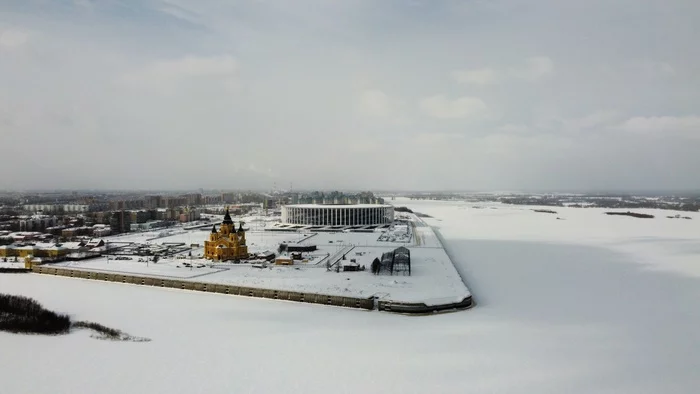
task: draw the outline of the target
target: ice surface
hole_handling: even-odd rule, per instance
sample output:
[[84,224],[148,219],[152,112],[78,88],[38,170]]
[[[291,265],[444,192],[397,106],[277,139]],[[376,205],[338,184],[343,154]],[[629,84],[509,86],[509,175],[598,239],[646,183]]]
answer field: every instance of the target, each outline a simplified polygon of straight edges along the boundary
[[582,393],[695,393],[700,384],[697,368],[700,363],[700,274],[700,218],[693,212],[693,220],[652,219],[609,217],[594,209],[568,210],[554,208],[564,220],[556,220],[556,215],[536,213],[525,207],[503,206],[476,210],[466,203],[396,201],[435,217],[425,221],[439,226],[449,253],[455,258],[477,301],[475,309],[423,318],[305,304],[29,274],[0,275],[0,291],[35,297],[47,307],[153,339],[147,343],[98,342],[84,332],[56,337],[26,336],[0,333],[0,392],[15,393],[274,393]]

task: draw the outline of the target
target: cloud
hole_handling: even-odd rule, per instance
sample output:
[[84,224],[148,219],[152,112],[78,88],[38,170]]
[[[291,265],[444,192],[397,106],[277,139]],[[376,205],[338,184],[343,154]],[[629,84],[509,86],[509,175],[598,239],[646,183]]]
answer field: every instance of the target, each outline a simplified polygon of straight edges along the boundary
[[164,83],[185,79],[192,79],[209,77],[223,79],[227,79],[236,76],[238,69],[238,63],[232,56],[227,55],[205,57],[189,56],[180,59],[159,61],[135,71],[130,72],[123,76],[124,81],[135,84]]
[[462,142],[464,139],[464,135],[455,133],[432,132],[434,133],[420,133],[413,136],[406,141],[420,148],[441,146],[447,148],[451,144],[457,142]]
[[24,32],[19,30],[13,29],[0,29],[0,50],[5,49],[9,50],[14,49],[21,47],[27,43],[28,39],[28,35]]
[[[519,5],[512,1],[422,2],[416,7],[400,1],[264,1],[180,0],[110,1],[68,0],[62,1],[0,1],[0,20],[12,20],[12,25],[0,23],[0,136],[9,142],[0,145],[0,165],[14,169],[0,178],[0,189],[69,187],[148,188],[270,188],[275,180],[287,179],[300,188],[519,188],[597,187],[676,187],[696,182],[688,168],[700,167],[700,139],[691,139],[694,121],[654,115],[697,114],[692,104],[700,101],[700,80],[691,74],[700,60],[700,31],[690,29],[699,13],[671,11],[668,18],[657,18],[662,8],[655,0],[637,0],[642,23],[629,23],[629,9],[598,0],[574,8],[562,1],[544,0]],[[51,146],[57,152],[81,151],[83,161],[59,154],[50,161],[27,161],[22,146]],[[387,149],[422,160],[397,160]],[[651,169],[648,157],[667,155]],[[567,23],[574,17],[591,23]],[[422,54],[406,62],[406,53]],[[660,138],[640,137],[645,131]],[[662,29],[665,40],[654,39]],[[501,152],[496,161],[489,152]],[[85,167],[84,162],[102,163]]]
[[537,80],[553,72],[554,68],[553,62],[549,57],[540,56],[536,57],[527,58],[525,65],[519,68],[511,69],[510,74],[514,77],[529,80]]
[[359,101],[359,105],[361,113],[374,120],[382,120],[392,125],[410,125],[412,121],[405,112],[405,101],[389,95],[378,89],[369,89],[364,91],[360,94]]
[[[278,177],[278,175],[270,168],[260,168],[253,163],[250,163],[247,168],[248,173],[274,178]],[[234,170],[238,172],[241,172],[241,168],[235,167]]]
[[526,59],[524,64],[517,67],[513,67],[508,69],[485,68],[456,70],[451,73],[452,78],[461,84],[475,85],[481,86],[494,84],[506,81],[510,79],[517,79],[533,81],[552,73],[554,69],[553,61],[549,57],[539,56],[537,57],[531,57]]
[[94,0],[73,0],[73,4],[76,6],[91,9],[94,7]]
[[658,117],[634,117],[627,120],[619,125],[619,129],[632,133],[647,135],[662,135],[666,136],[679,135],[700,140],[700,116],[688,116],[682,117],[664,116]]
[[453,71],[452,74],[453,78],[459,83],[463,84],[482,85],[489,85],[498,82],[499,76],[496,70],[489,68],[480,68],[482,69],[466,70],[461,70]]
[[158,8],[162,12],[167,14],[171,16],[186,22],[198,25],[202,23],[200,16],[184,8],[170,2],[166,0],[162,0],[162,6]]
[[530,127],[526,125],[520,124],[507,124],[498,128],[498,132],[505,134],[522,134],[526,133],[530,131]]
[[596,111],[583,117],[564,120],[563,123],[565,131],[570,132],[579,132],[609,126],[620,117],[618,111],[608,110],[602,110],[600,111]]
[[126,88],[137,94],[147,95],[153,94],[163,98],[178,98],[186,107],[186,102],[197,98],[202,102],[208,102],[229,99],[229,97],[221,97],[222,94],[227,96],[240,89],[242,82],[239,73],[239,62],[230,55],[213,55],[211,56],[186,56],[178,59],[160,60],[131,70],[117,79],[118,86]]
[[481,118],[486,115],[488,108],[484,101],[479,98],[466,96],[454,99],[450,99],[443,95],[436,95],[422,99],[420,105],[421,110],[426,114],[431,117],[439,119],[456,119]]
[[674,67],[670,64],[666,62],[647,61],[636,64],[634,68],[638,71],[649,77],[671,77],[675,75],[676,71]]
[[534,121],[530,128],[532,132],[546,134],[551,136],[556,134],[571,136],[577,135],[582,136],[594,133],[604,133],[614,129],[622,118],[620,112],[615,110],[597,110],[583,116],[575,116],[563,118],[562,117],[549,114],[542,116]]
[[662,62],[663,63],[658,63],[654,68],[655,71],[660,74],[666,76],[671,76],[675,75],[676,72],[674,67],[668,63]]
[[360,99],[363,110],[367,113],[373,115],[386,116],[390,114],[393,109],[393,106],[388,96],[383,91],[376,89],[371,89],[363,92]]

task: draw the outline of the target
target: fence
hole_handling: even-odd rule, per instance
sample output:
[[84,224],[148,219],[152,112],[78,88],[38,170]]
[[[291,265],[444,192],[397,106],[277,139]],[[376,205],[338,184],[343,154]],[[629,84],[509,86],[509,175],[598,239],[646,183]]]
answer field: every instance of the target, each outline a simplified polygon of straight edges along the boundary
[[7,268],[4,267],[0,268],[0,273],[24,273],[31,272],[31,270],[24,268]]
[[122,283],[189,290],[234,295],[293,301],[372,310],[374,309],[374,303],[372,299],[367,299],[319,294],[246,287],[241,286],[158,278],[114,273],[96,272],[46,266],[36,266],[31,269],[35,273],[78,278],[99,280]]

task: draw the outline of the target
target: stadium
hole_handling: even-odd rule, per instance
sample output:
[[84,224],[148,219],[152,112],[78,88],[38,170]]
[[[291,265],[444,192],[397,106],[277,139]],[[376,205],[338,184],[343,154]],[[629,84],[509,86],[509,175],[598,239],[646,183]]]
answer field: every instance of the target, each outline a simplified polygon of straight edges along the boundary
[[297,205],[287,205],[282,207],[282,223],[289,224],[324,226],[372,226],[388,224],[393,222],[394,218],[394,209],[393,205],[379,204],[328,205],[312,204],[299,204]]

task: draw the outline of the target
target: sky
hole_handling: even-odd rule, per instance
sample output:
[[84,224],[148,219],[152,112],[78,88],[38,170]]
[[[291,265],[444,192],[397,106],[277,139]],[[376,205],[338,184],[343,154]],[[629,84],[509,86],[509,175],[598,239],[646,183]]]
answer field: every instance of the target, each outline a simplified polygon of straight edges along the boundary
[[500,190],[700,190],[700,34],[700,2],[692,0],[442,0],[2,0],[0,8],[0,190],[61,188],[146,189],[265,189]]

